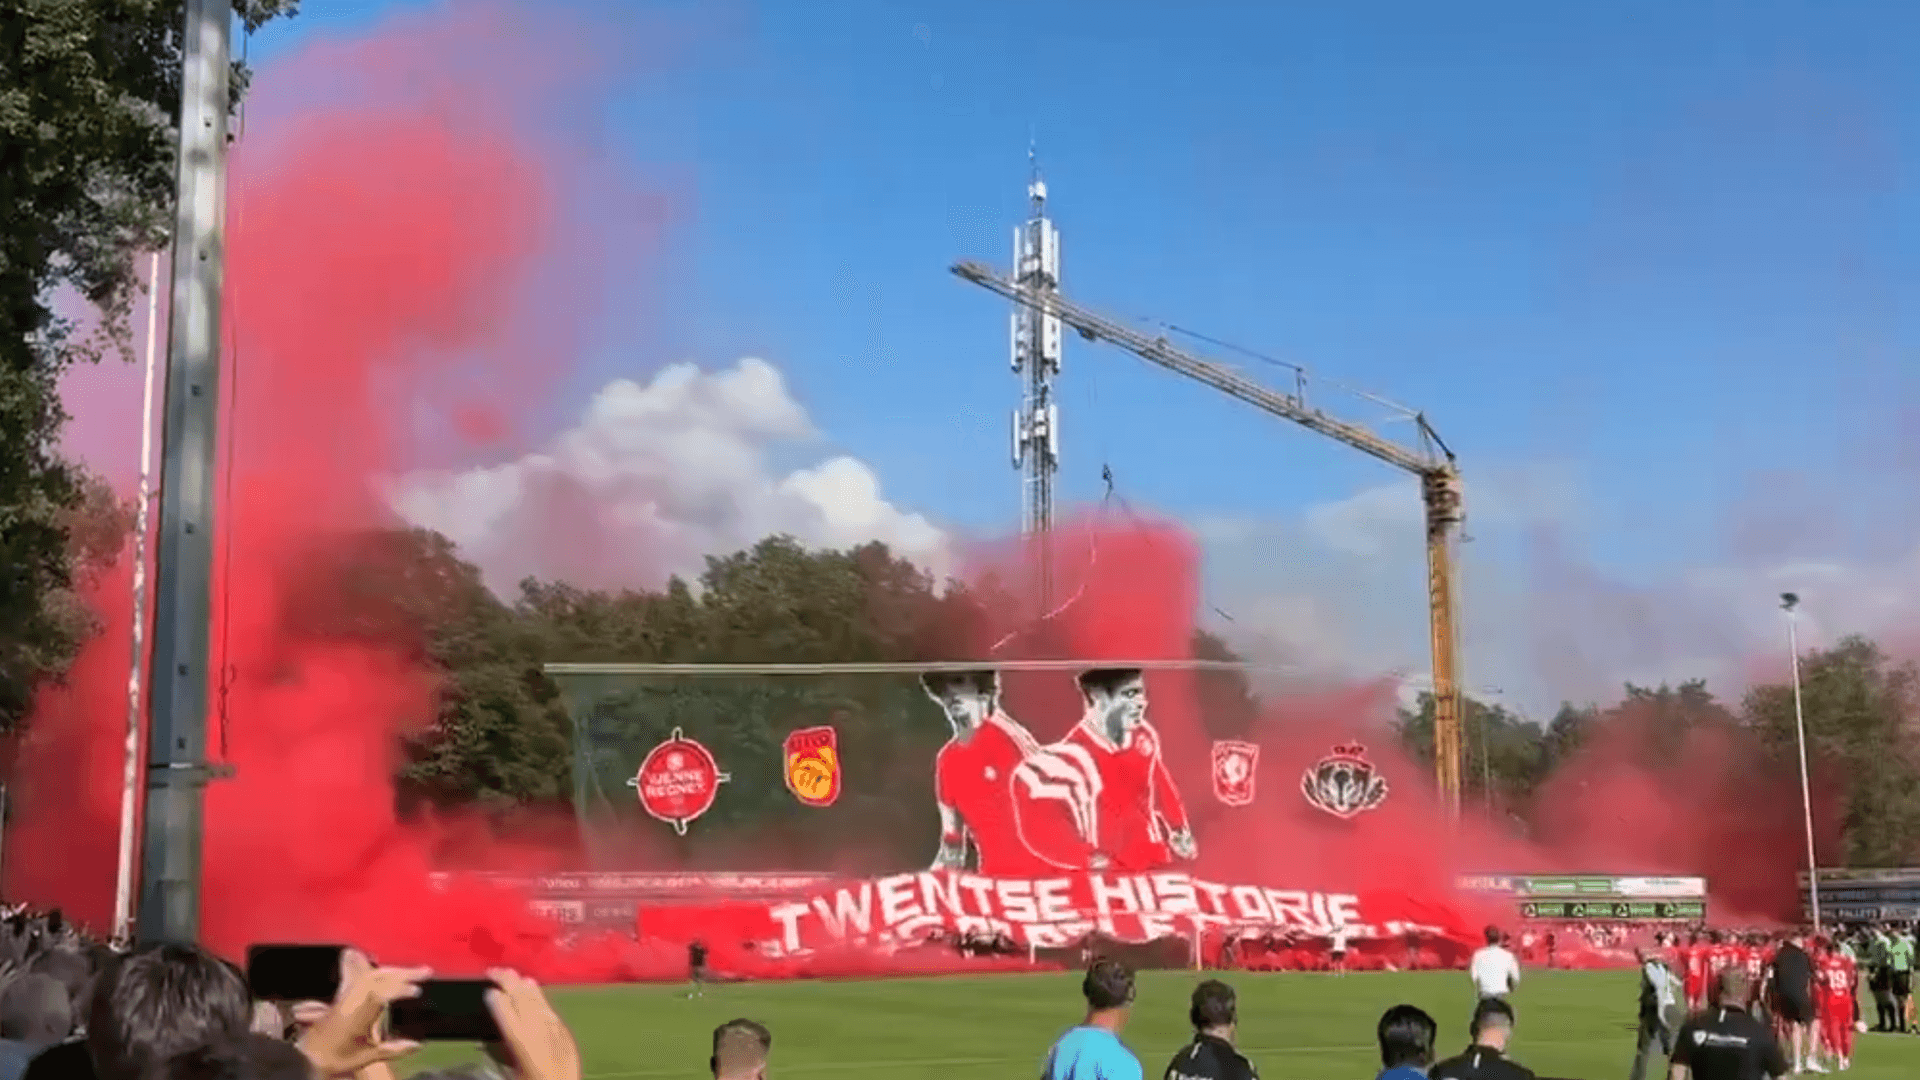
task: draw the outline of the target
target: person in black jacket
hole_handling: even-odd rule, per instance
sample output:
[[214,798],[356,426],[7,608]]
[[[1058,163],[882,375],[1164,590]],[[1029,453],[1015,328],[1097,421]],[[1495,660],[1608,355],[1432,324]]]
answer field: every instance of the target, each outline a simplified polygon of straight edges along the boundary
[[1534,1080],[1535,1073],[1506,1057],[1506,1050],[1514,1029],[1515,1018],[1512,1006],[1499,998],[1483,998],[1475,1009],[1470,1030],[1472,1043],[1462,1054],[1436,1064],[1428,1073],[1430,1080]]
[[1207,980],[1197,985],[1192,996],[1190,1019],[1196,1033],[1192,1042],[1175,1054],[1165,1073],[1165,1080],[1258,1080],[1257,1068],[1234,1047],[1237,1018],[1236,994],[1230,986],[1217,980]]
[[1690,1019],[1677,1034],[1669,1070],[1669,1080],[1779,1080],[1789,1074],[1789,1066],[1770,1029],[1745,1011],[1750,995],[1750,980],[1741,967],[1729,967],[1719,974],[1715,1006]]

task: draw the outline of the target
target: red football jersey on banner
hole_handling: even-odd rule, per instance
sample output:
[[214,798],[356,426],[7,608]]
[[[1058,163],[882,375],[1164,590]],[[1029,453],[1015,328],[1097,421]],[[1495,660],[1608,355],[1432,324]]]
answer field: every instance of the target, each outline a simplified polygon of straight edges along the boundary
[[1102,783],[1095,804],[1093,844],[1117,870],[1146,870],[1166,865],[1171,859],[1167,844],[1168,831],[1187,828],[1185,809],[1161,755],[1159,738],[1150,725],[1143,723],[1128,732],[1123,744],[1116,746],[1104,734],[1083,721],[1062,741],[1081,747],[1097,764]]
[[[1027,876],[1043,865],[1033,858],[1020,838],[1012,806],[1010,785],[1014,772],[1027,757],[1039,749],[1036,740],[1017,723],[997,713],[987,717],[966,741],[951,739],[937,754],[935,765],[935,795],[940,804],[956,812],[978,855],[977,872],[987,876]],[[956,845],[962,837],[945,836],[943,842]]]

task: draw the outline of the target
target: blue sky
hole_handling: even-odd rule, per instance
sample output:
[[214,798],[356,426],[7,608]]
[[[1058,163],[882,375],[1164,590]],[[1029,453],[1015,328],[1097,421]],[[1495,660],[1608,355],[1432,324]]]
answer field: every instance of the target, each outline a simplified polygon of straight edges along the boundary
[[[1115,316],[1163,319],[1314,368],[1424,410],[1458,453],[1468,478],[1524,476],[1582,567],[1641,585],[1725,561],[1891,559],[1911,546],[1904,500],[1920,444],[1902,431],[1916,393],[1914,281],[1920,279],[1920,201],[1911,179],[1920,119],[1920,8],[1898,3],[1276,3],[791,3],[737,4],[667,70],[636,72],[608,115],[615,145],[639,167],[691,178],[698,203],[675,230],[672,253],[689,271],[643,349],[609,331],[576,375],[575,408],[603,381],[686,358],[717,366],[749,354],[775,362],[835,448],[874,465],[891,500],[967,530],[1001,532],[1018,521],[1018,481],[1005,456],[1017,382],[1007,365],[1005,305],[945,271],[957,257],[1007,263],[1010,230],[1023,216],[1028,133],[1035,135],[1064,242],[1066,292]],[[1129,501],[1192,521],[1293,522],[1396,479],[1387,468],[1104,347],[1070,341],[1062,383],[1065,497],[1097,500],[1106,463]],[[307,35],[358,33],[408,1],[307,0],[305,14],[250,43],[262,79]]]

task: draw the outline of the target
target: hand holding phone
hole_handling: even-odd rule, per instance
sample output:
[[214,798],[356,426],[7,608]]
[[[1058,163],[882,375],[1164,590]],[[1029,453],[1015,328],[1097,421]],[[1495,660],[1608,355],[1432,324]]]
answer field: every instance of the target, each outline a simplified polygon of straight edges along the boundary
[[487,994],[500,988],[490,979],[432,980],[419,984],[419,996],[393,1001],[389,1015],[390,1032],[396,1038],[413,1042],[446,1041],[497,1043],[502,1041],[502,1032],[488,1003]]
[[582,1066],[577,1043],[538,985],[508,969],[497,969],[489,973],[497,988],[488,992],[487,1000],[502,1034],[503,1047],[519,1080],[582,1080]]
[[375,1064],[393,1061],[419,1049],[418,1042],[381,1035],[380,1025],[391,1005],[420,996],[422,986],[432,975],[430,968],[365,968],[345,984],[333,1008],[315,1022],[301,1039],[301,1047],[323,1077],[348,1076]]

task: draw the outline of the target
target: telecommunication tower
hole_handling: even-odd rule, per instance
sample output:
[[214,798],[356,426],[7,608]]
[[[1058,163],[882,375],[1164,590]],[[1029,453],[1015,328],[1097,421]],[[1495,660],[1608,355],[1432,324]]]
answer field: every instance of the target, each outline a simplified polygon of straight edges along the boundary
[[[1051,530],[1053,514],[1053,485],[1059,462],[1059,413],[1053,395],[1053,378],[1060,373],[1063,328],[1059,318],[1042,307],[1017,302],[1011,317],[1011,365],[1024,379],[1022,406],[1012,415],[1012,461],[1022,473],[1023,505],[1022,532],[1033,560],[1034,587],[1043,612],[1050,607],[1052,590]],[[1030,149],[1029,220],[1014,232],[1014,277],[1019,286],[1041,295],[1057,294],[1060,283],[1060,250],[1058,230],[1046,215],[1046,188]]]

